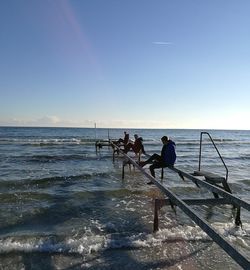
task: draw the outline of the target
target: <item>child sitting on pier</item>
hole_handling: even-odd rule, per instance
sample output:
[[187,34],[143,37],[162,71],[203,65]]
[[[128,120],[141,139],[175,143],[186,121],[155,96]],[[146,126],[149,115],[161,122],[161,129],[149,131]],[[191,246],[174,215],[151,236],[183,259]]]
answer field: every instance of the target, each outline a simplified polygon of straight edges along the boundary
[[128,134],[125,130],[124,133],[124,139],[121,138],[117,141],[112,142],[117,145],[124,144],[122,145],[127,145],[129,141],[129,132]]
[[134,136],[135,139],[134,143],[131,142],[126,145],[125,145],[124,149],[124,153],[126,153],[130,150],[132,149],[135,153],[136,154],[138,154],[141,150],[143,154],[146,154],[142,141],[143,141],[142,137],[138,137],[138,136],[136,133]]

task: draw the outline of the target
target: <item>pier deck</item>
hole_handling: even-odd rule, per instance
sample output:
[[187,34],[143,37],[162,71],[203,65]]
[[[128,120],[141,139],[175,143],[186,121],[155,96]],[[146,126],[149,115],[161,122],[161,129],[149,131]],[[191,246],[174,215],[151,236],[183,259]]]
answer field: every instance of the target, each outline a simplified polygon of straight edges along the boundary
[[[154,231],[158,229],[158,212],[161,207],[165,205],[170,205],[173,209],[173,206],[177,206],[199,226],[215,242],[244,269],[250,269],[250,261],[239,251],[238,251],[221,235],[206,221],[188,205],[215,205],[232,204],[237,210],[235,222],[237,226],[241,224],[240,217],[240,209],[241,207],[250,212],[250,204],[232,194],[231,191],[224,187],[218,187],[215,183],[211,183],[212,179],[216,182],[226,182],[224,178],[211,173],[209,174],[200,172],[193,175],[175,167],[176,166],[169,166],[167,168],[177,173],[182,179],[186,178],[194,182],[197,186],[201,186],[216,194],[215,199],[183,199],[173,193],[172,191],[149,174],[142,168],[138,165],[137,161],[126,154],[116,145],[111,142],[112,146],[125,157],[127,161],[140,171],[143,175],[151,181],[166,195],[167,199],[156,199],[155,202]],[[205,176],[205,181],[196,177],[198,173],[201,176]],[[124,165],[123,167],[123,178],[124,176]],[[220,194],[222,198],[218,198]]]

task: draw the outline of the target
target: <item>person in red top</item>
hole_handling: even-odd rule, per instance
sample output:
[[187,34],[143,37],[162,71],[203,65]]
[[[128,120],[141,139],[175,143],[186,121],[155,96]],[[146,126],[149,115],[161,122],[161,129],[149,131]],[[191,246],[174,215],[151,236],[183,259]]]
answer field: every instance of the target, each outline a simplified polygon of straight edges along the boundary
[[124,144],[124,145],[128,144],[129,140],[129,132],[128,134],[125,130],[124,133],[124,138],[123,139],[121,138],[117,141],[112,142],[117,145]]
[[128,143],[129,139],[129,135],[125,130],[124,132],[124,139],[121,139],[121,137],[118,141],[118,143],[123,143],[125,145]]
[[146,154],[144,148],[142,141],[143,141],[142,137],[138,137],[138,136],[136,133],[134,136],[135,140],[134,143],[131,143],[131,142],[126,145],[125,144],[124,153],[126,153],[130,150],[132,149],[135,153],[136,154],[138,154],[141,150],[143,154]]
[[119,138],[119,140],[115,141],[113,141],[114,144],[118,146],[124,145],[124,147],[127,143],[128,145],[129,139],[129,132],[128,134],[125,130],[124,132],[124,138],[122,139],[123,138]]
[[116,141],[113,141],[112,147],[115,153],[116,151],[117,153],[119,152],[117,148],[116,150],[113,144],[117,145],[119,147],[124,146],[124,149],[127,144],[128,144],[129,140],[129,132],[128,134],[125,130],[124,132],[124,136],[123,140],[122,138],[118,138],[120,139]]

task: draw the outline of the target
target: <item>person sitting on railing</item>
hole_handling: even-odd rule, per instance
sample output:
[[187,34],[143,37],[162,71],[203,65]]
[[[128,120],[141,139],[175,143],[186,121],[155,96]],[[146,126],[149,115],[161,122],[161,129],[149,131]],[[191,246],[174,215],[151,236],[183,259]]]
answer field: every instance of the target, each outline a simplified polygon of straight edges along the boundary
[[133,150],[135,154],[138,154],[141,150],[143,154],[146,154],[142,141],[143,141],[142,137],[138,137],[138,136],[136,133],[134,136],[135,140],[134,143],[131,142],[126,145],[125,144],[124,153],[126,153],[131,150]]
[[123,139],[121,138],[118,140],[117,141],[113,141],[114,144],[118,145],[123,144],[124,145],[128,144],[129,140],[129,132],[128,134],[125,130],[124,132],[124,138]]
[[[129,141],[129,132],[128,134],[125,130],[124,133],[124,139],[120,138],[119,140],[115,141],[113,141],[113,145],[114,144],[120,147],[122,146],[126,147],[124,146],[127,145]],[[114,148],[114,147],[111,143],[113,150],[113,151],[118,153],[118,150]]]
[[[173,166],[176,160],[175,143],[166,136],[163,136],[161,139],[163,146],[161,151],[161,155],[156,154],[156,153],[151,156],[150,157],[150,158],[145,161],[139,163],[140,166],[142,167],[149,163],[153,162],[153,163],[149,168],[152,176],[155,177],[155,174],[154,169],[159,168],[163,168],[169,166]],[[151,181],[146,184],[153,184],[153,182]]]

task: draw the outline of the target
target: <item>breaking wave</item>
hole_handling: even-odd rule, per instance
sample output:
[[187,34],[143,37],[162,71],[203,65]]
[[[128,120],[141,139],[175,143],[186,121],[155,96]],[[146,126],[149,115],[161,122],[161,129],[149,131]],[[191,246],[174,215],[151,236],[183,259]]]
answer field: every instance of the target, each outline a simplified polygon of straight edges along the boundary
[[[77,253],[85,255],[110,249],[126,249],[149,248],[153,248],[161,245],[169,241],[173,242],[186,241],[192,241],[213,242],[198,226],[179,225],[168,229],[159,230],[157,233],[141,233],[130,235],[132,233],[128,232],[105,234],[95,234],[89,228],[82,235],[74,236],[49,235],[41,236],[31,236],[27,235],[13,236],[6,236],[0,240],[0,254],[15,252],[27,252],[72,253]],[[217,227],[222,235],[227,238],[231,243],[236,242],[245,249],[249,250],[249,240],[250,226],[243,230],[235,227],[231,224],[214,223],[214,226]],[[107,224],[104,226],[112,226],[112,224]]]

